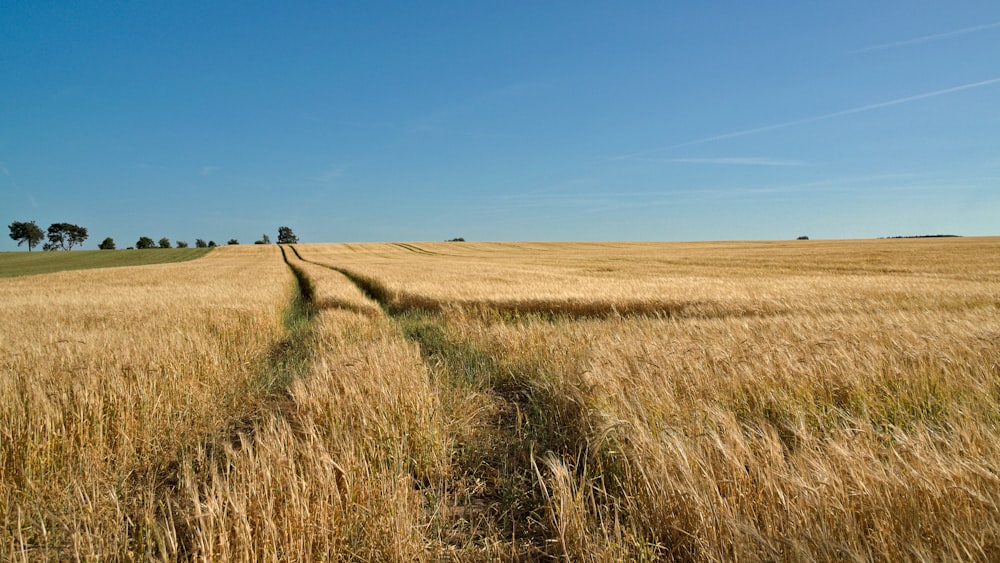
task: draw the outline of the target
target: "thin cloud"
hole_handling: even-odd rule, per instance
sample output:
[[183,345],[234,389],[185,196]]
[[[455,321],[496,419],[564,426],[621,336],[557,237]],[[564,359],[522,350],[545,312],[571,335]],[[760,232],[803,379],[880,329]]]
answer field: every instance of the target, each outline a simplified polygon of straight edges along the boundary
[[747,136],[796,126],[875,110],[894,106],[943,95],[1000,83],[1000,77],[933,91],[843,110],[755,128],[731,132],[693,140],[658,148],[614,157],[609,160],[627,160],[673,149]]
[[490,205],[509,208],[540,208],[573,206],[577,207],[605,205],[636,207],[671,204],[681,202],[695,202],[716,201],[729,198],[782,194],[812,193],[864,192],[898,186],[909,186],[928,185],[929,180],[919,174],[900,172],[849,176],[787,184],[742,185],[695,188],[675,188],[638,191],[619,191],[609,190],[582,192],[576,191],[539,191],[508,194],[493,201]]
[[849,52],[852,54],[857,54],[896,48],[909,45],[916,44],[945,39],[968,34],[990,29],[1000,28],[1000,22],[994,22],[946,32],[931,34],[909,39],[865,47]]
[[666,159],[669,163],[688,164],[727,165],[750,166],[792,167],[808,166],[806,162],[801,161],[754,157],[718,157],[714,158],[678,158]]
[[401,127],[404,132],[413,134],[451,132],[457,130],[466,137],[514,138],[514,135],[490,133],[470,132],[455,122],[461,122],[476,114],[497,106],[528,98],[547,87],[547,83],[540,81],[523,81],[508,84],[485,91],[448,106],[442,107],[407,122]]
[[311,181],[321,183],[332,183],[345,176],[347,172],[347,166],[334,166],[319,174],[308,179]]
[[222,168],[219,166],[210,165],[206,165],[201,167],[201,174],[204,178],[210,176]]

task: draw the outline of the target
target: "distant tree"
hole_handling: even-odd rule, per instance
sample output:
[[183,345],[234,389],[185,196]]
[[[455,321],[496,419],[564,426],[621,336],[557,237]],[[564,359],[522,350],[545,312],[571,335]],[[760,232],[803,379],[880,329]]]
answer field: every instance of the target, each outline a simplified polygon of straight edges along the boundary
[[208,247],[211,248],[213,248],[217,246],[217,244],[214,240],[210,240],[208,243]]
[[47,231],[47,237],[49,241],[44,247],[45,250],[71,250],[74,245],[81,245],[88,237],[87,229],[74,224],[64,223],[55,223],[50,225]]
[[196,238],[195,246],[198,248],[205,248],[209,245],[203,240],[205,239],[198,238],[197,240]]
[[99,250],[115,250],[116,248],[115,243],[112,237],[108,237],[98,245]]
[[809,238],[810,237],[802,235],[804,236],[798,236],[797,240],[809,240]]
[[458,237],[456,238],[450,239],[445,242],[465,242],[465,239],[462,237]]
[[293,244],[299,242],[298,237],[294,234],[292,228],[285,226],[281,226],[278,230],[278,238],[277,240],[278,244]]
[[159,248],[171,248],[171,244],[170,240],[166,237],[161,237],[163,238],[159,239],[158,244]]
[[144,236],[139,238],[135,246],[136,249],[146,249],[153,248],[155,245],[154,241],[150,237]]
[[26,222],[16,222],[9,224],[10,234],[10,238],[18,242],[18,247],[27,242],[29,253],[34,246],[44,239],[45,234],[39,226],[34,221]]
[[68,246],[68,250],[71,250],[74,244],[78,244],[81,246],[88,237],[88,231],[86,228],[76,225],[69,225],[66,227],[68,235],[67,238]]
[[270,240],[269,236],[265,233],[266,234],[263,234],[261,239],[257,241],[255,241],[255,244],[270,244]]
[[185,241],[177,241],[176,243],[176,247],[179,248],[188,248],[189,244]]
[[229,245],[238,245],[240,244],[238,240],[234,238],[232,239],[231,239],[226,243]]

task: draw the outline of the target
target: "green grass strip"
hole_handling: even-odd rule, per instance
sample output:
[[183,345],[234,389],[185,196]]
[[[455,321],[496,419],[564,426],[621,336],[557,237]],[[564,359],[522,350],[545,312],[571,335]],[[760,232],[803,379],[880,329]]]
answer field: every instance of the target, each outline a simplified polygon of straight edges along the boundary
[[73,270],[135,266],[181,262],[200,258],[213,249],[209,248],[182,248],[177,249],[111,250],[92,250],[17,252],[0,252],[0,278],[42,274]]

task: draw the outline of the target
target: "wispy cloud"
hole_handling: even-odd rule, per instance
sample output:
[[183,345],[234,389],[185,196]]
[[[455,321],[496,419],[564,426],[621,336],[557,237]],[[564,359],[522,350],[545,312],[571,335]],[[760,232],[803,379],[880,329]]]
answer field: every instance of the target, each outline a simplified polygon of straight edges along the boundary
[[201,174],[204,178],[212,175],[222,169],[222,167],[213,165],[204,165],[201,169]]
[[881,102],[779,123],[716,135],[643,151],[614,157],[609,160],[628,160],[678,148],[709,143],[752,135],[831,119],[885,108],[957,92],[1000,83],[1000,76],[985,80],[918,94]]
[[343,165],[333,166],[317,175],[308,178],[309,181],[321,183],[332,183],[347,174],[348,167]]
[[467,137],[486,138],[514,138],[512,134],[481,131],[469,126],[478,124],[477,116],[487,111],[492,113],[513,103],[522,103],[547,88],[549,83],[540,81],[523,81],[506,84],[477,94],[409,120],[401,127],[404,132],[412,134],[435,133],[458,133]]
[[300,120],[315,123],[322,123],[324,120],[324,118],[318,114],[314,113],[304,112],[300,112],[295,115]]
[[755,157],[715,157],[713,158],[675,158],[667,159],[666,162],[682,164],[730,165],[743,166],[797,167],[809,165],[803,161],[779,159]]
[[74,97],[85,89],[83,86],[76,85],[60,89],[50,96],[52,100],[62,100],[62,99]]
[[0,172],[2,172],[4,176],[8,177],[9,179],[10,175],[11,177],[9,169],[2,163],[0,163]]
[[857,54],[896,48],[909,45],[922,43],[945,39],[991,29],[1000,28],[1000,22],[994,22],[992,23],[984,24],[950,31],[926,35],[909,39],[869,46],[854,50],[849,53],[853,54]]
[[545,190],[507,194],[493,201],[491,205],[508,208],[545,208],[560,207],[621,208],[659,206],[681,203],[702,203],[742,197],[768,196],[786,194],[811,194],[844,192],[867,193],[888,190],[910,190],[925,189],[933,181],[918,174],[903,172],[893,172],[839,177],[787,184],[740,185],[691,188],[672,188],[635,191],[601,190],[586,191],[566,190],[551,191]]

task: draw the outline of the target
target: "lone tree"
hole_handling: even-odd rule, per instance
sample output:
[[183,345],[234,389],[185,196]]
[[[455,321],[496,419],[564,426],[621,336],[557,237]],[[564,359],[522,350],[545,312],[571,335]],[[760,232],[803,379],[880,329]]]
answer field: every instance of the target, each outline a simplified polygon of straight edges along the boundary
[[64,223],[55,223],[50,225],[47,231],[47,237],[49,242],[44,245],[44,250],[71,250],[74,245],[82,245],[84,241],[88,238],[88,233],[86,228],[74,224]]
[[281,226],[278,230],[278,244],[291,244],[299,242],[297,236],[293,232],[291,228],[286,226]]
[[226,243],[229,245],[238,245],[240,244],[238,240],[234,238],[232,239],[231,239]]
[[144,236],[139,238],[135,246],[136,249],[148,249],[154,247],[154,241],[150,237]]
[[170,240],[166,237],[162,237],[164,238],[159,239],[158,244],[159,248],[171,248],[171,244]]
[[188,248],[189,244],[185,241],[180,241],[180,240],[176,242],[176,247],[179,248]]
[[270,240],[269,236],[265,233],[260,240],[255,241],[255,244],[270,244]]
[[116,246],[114,241],[112,237],[108,237],[98,245],[99,250],[115,250]]
[[208,244],[203,240],[205,239],[198,238],[195,242],[195,246],[198,248],[204,248],[208,247]]
[[45,234],[39,226],[34,221],[26,222],[19,222],[15,221],[9,225],[10,233],[10,238],[18,242],[18,247],[26,242],[28,246],[29,253],[33,247],[43,240]]

